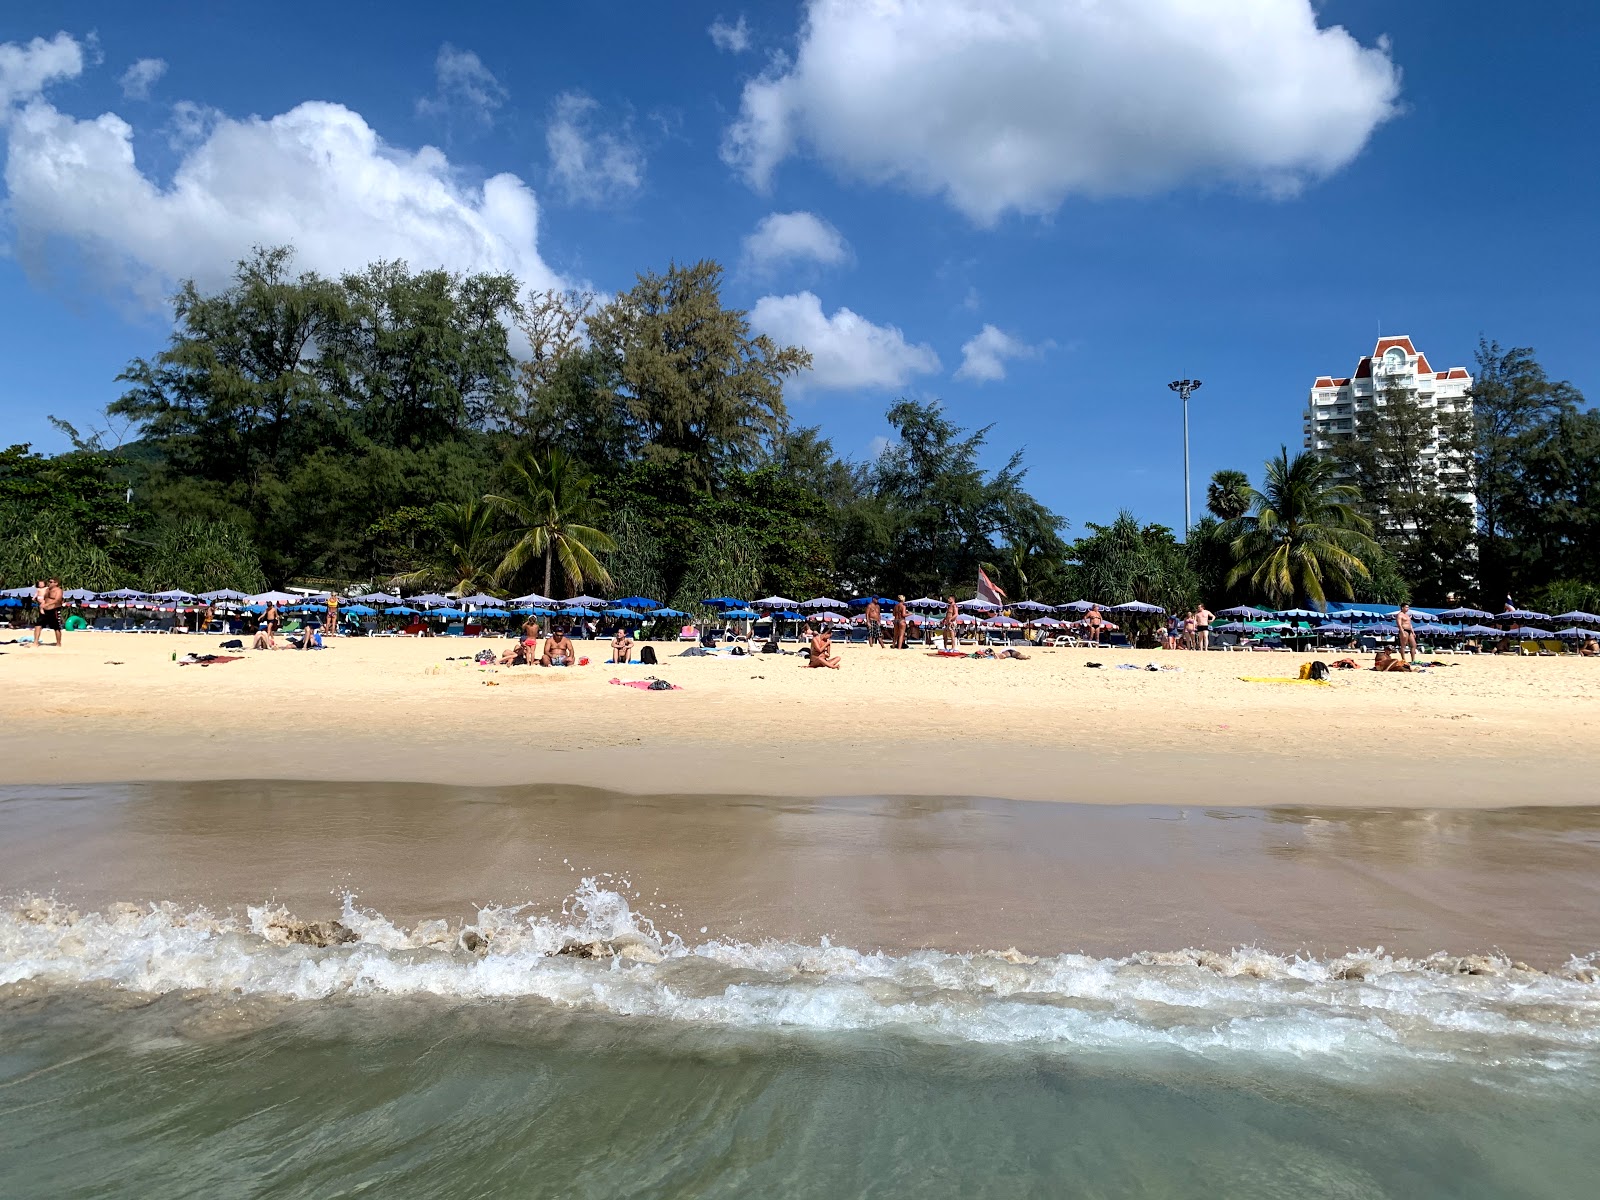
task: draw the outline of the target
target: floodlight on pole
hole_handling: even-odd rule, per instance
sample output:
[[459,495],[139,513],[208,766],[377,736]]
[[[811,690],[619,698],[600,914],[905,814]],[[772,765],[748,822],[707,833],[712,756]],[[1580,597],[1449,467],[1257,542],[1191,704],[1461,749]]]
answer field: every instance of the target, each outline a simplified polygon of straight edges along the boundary
[[1169,383],[1169,389],[1177,393],[1183,402],[1184,483],[1185,537],[1186,542],[1191,526],[1188,402],[1191,394],[1202,386],[1202,381],[1195,379],[1182,379]]

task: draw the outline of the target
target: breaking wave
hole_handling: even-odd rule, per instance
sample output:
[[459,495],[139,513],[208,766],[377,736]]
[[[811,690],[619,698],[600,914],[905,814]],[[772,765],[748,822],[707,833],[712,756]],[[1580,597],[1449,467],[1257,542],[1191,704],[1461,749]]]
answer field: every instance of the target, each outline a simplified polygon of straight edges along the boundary
[[251,907],[239,918],[162,903],[81,913],[51,899],[29,898],[0,910],[0,986],[13,993],[97,985],[146,994],[190,992],[310,1001],[340,997],[429,996],[459,1000],[530,1000],[570,1009],[739,1029],[890,1030],[941,1040],[1082,1050],[1159,1047],[1210,1056],[1239,1053],[1318,1060],[1359,1068],[1398,1058],[1535,1064],[1555,1068],[1591,1065],[1600,1049],[1600,968],[1594,955],[1549,973],[1497,956],[1403,958],[1375,949],[1328,960],[1277,955],[1257,949],[1152,951],[1112,959],[1069,954],[1035,958],[1012,949],[962,955],[930,950],[895,955],[832,945],[708,940],[693,944],[635,912],[622,893],[587,879],[556,915],[487,905],[465,924],[432,919],[404,929],[346,897],[338,921],[306,922],[277,907]]

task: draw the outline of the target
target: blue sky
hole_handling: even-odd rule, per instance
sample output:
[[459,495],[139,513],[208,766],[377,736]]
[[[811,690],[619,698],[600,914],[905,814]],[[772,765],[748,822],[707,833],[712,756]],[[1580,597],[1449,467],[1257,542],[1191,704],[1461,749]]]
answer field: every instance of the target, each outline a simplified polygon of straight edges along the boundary
[[636,270],[712,256],[730,268],[726,298],[816,353],[818,369],[789,396],[795,423],[821,424],[843,454],[868,456],[894,397],[941,398],[959,423],[993,423],[994,458],[1025,445],[1037,494],[1080,529],[1121,509],[1177,527],[1182,520],[1180,421],[1167,380],[1197,375],[1192,447],[1196,502],[1212,469],[1258,466],[1281,442],[1297,447],[1304,394],[1317,373],[1347,374],[1379,333],[1410,333],[1435,366],[1469,365],[1479,335],[1535,347],[1551,374],[1600,393],[1594,219],[1600,118],[1591,65],[1600,49],[1600,7],[1578,0],[1519,7],[1479,0],[1392,5],[1369,0],[1154,0],[1140,7],[1031,0],[669,5],[641,1],[603,6],[281,5],[76,5],[47,19],[10,5],[0,25],[0,101],[7,158],[0,266],[0,440],[61,449],[47,413],[90,425],[129,358],[159,351],[169,327],[161,299],[182,275],[215,282],[252,242],[296,241],[304,266],[335,272],[377,255],[404,255],[416,266],[512,268],[531,284],[626,288]]

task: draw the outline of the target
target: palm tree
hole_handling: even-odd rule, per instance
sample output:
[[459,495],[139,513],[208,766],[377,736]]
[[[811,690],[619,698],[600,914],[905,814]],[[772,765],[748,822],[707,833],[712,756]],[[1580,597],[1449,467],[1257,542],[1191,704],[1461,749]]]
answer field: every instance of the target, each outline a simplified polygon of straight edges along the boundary
[[446,591],[464,593],[485,591],[493,585],[496,565],[507,539],[498,527],[496,511],[482,502],[470,500],[462,503],[438,503],[431,514],[441,537],[424,564],[416,570],[395,576],[394,582],[406,587],[443,586]]
[[544,562],[543,594],[550,595],[555,564],[559,561],[568,589],[579,590],[587,581],[607,590],[612,586],[611,577],[594,553],[616,550],[615,541],[599,529],[581,523],[588,515],[590,481],[577,462],[558,449],[541,456],[529,454],[511,463],[512,488],[509,495],[487,495],[484,501],[511,520],[510,544],[497,570],[497,577],[506,581],[523,571],[529,562],[542,558]]
[[1238,519],[1249,511],[1252,501],[1252,492],[1247,475],[1242,471],[1223,469],[1215,472],[1207,489],[1207,508],[1221,521],[1226,522]]
[[1230,586],[1246,579],[1266,598],[1277,603],[1292,602],[1298,592],[1314,603],[1324,602],[1329,585],[1347,597],[1353,596],[1353,579],[1370,575],[1362,557],[1378,552],[1369,522],[1351,506],[1361,498],[1357,487],[1337,481],[1335,464],[1304,451],[1291,461],[1284,446],[1278,459],[1267,460],[1263,490],[1251,492],[1251,511],[1236,521],[1241,532],[1230,547],[1235,563],[1227,579]]

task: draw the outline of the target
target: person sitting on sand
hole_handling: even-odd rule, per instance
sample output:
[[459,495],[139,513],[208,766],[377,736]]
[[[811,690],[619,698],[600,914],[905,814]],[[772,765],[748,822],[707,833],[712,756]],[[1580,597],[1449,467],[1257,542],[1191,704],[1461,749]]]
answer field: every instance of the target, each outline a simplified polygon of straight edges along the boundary
[[255,635],[252,648],[256,650],[271,650],[276,648],[271,639],[269,634],[264,629],[258,629]]
[[627,664],[630,660],[633,642],[626,628],[619,626],[611,642],[612,654],[612,662],[616,664]]
[[544,650],[540,660],[541,665],[547,667],[569,667],[575,663],[575,653],[573,644],[564,629],[556,628],[545,641]]
[[1376,652],[1373,670],[1381,672],[1403,672],[1408,673],[1412,671],[1412,665],[1396,655],[1391,649],[1386,647]]
[[1586,657],[1593,657],[1600,656],[1600,645],[1592,635],[1584,640],[1579,649],[1579,655]]
[[832,653],[831,634],[825,627],[818,630],[808,644],[808,666],[814,668],[823,668],[840,669],[841,659]]

